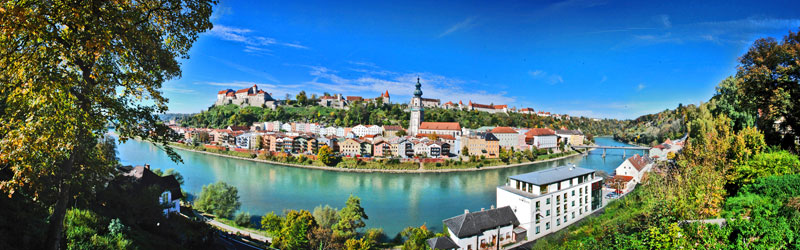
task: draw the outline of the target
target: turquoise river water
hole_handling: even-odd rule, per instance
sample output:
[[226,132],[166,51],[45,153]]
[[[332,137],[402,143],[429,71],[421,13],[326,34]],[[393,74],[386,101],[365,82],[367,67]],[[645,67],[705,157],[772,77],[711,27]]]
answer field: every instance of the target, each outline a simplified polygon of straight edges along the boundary
[[[587,155],[570,157],[565,159],[510,168],[465,172],[400,174],[394,173],[367,173],[330,171],[289,167],[222,157],[180,150],[176,150],[182,157],[184,164],[172,163],[166,153],[150,143],[132,140],[118,146],[118,154],[123,164],[130,165],[150,164],[154,168],[175,168],[184,176],[185,182],[183,188],[191,193],[198,194],[203,186],[213,182],[222,181],[237,186],[242,204],[240,209],[258,217],[273,210],[279,214],[285,209],[303,209],[310,210],[319,205],[329,204],[333,207],[341,208],[350,194],[358,196],[369,218],[366,222],[368,227],[381,227],[390,238],[406,227],[425,224],[432,230],[441,230],[442,220],[463,213],[465,209],[476,211],[495,204],[497,186],[503,184],[508,176],[569,164],[611,173],[624,159],[622,150],[607,150],[607,157],[602,158],[602,150],[596,150]],[[598,137],[595,142],[600,145],[627,145],[606,137]],[[628,156],[642,151],[628,150]]]

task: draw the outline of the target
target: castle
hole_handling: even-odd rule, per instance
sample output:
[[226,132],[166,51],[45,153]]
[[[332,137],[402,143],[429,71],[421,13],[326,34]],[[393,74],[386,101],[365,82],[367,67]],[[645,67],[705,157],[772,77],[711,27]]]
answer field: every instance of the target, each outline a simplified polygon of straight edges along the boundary
[[217,101],[215,102],[215,106],[231,104],[242,106],[251,106],[275,108],[277,104],[270,94],[258,89],[257,85],[253,85],[252,87],[238,90],[235,91],[231,89],[223,90],[219,91],[217,97]]

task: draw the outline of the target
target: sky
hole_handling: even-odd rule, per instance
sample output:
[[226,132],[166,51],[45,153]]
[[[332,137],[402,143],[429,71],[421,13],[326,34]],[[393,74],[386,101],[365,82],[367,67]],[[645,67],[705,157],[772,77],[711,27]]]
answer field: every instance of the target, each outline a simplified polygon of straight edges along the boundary
[[162,90],[168,98],[171,113],[196,113],[212,105],[219,90],[245,88],[256,84],[277,99],[285,99],[288,92],[293,97],[302,90],[309,94],[337,93],[372,98],[388,90],[393,102],[409,102],[417,77],[421,78],[423,97],[456,102],[491,104],[597,118],[633,119],[642,115],[709,100],[720,80],[735,74],[739,59],[756,39],[764,37],[780,38],[800,27],[800,1],[616,1],[590,0],[534,1],[241,1],[220,0],[211,18],[215,28],[200,35],[190,52],[190,59],[181,60],[182,77],[165,83]]

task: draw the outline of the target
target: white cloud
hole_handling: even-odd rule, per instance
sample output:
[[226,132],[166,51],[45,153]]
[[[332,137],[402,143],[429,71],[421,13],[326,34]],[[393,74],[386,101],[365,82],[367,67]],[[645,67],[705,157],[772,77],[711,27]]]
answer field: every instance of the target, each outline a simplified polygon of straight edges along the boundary
[[232,27],[221,25],[215,25],[207,34],[224,40],[242,43],[251,47],[245,50],[247,52],[253,52],[258,51],[252,48],[259,48],[262,46],[278,45],[288,47],[302,49],[308,49],[308,47],[295,42],[293,43],[281,42],[273,38],[254,35],[252,35],[253,31],[249,29]]
[[640,83],[639,85],[638,83],[637,90],[638,91],[639,91],[643,90],[646,86],[644,83]]
[[542,80],[549,84],[553,84],[562,83],[564,82],[563,78],[561,75],[549,73],[541,70],[536,70],[532,71],[528,71],[529,75],[535,79],[540,80]]
[[473,26],[473,23],[475,19],[474,17],[469,17],[454,25],[449,28],[436,37],[441,38],[457,31],[467,29]]
[[239,64],[218,58],[212,57],[212,59],[215,59],[223,64],[240,71],[255,76],[257,76],[264,79],[274,83],[280,83],[280,81],[276,78],[270,74],[262,70],[259,70],[252,68]]
[[607,4],[607,1],[601,0],[567,0],[561,1],[550,5],[548,9],[553,10],[557,10],[571,8],[587,8],[599,6]]

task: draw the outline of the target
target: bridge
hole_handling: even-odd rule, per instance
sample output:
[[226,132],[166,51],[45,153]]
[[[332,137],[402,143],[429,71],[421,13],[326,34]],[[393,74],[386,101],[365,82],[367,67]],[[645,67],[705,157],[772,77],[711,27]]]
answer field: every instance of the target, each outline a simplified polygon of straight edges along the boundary
[[649,147],[633,146],[611,146],[591,145],[579,145],[575,146],[571,146],[574,150],[581,149],[596,149],[598,148],[603,149],[603,155],[601,156],[605,157],[606,155],[606,150],[609,149],[623,149],[623,157],[625,157],[627,152],[627,150],[641,150],[643,151],[643,155],[649,153],[647,152],[651,149]]

